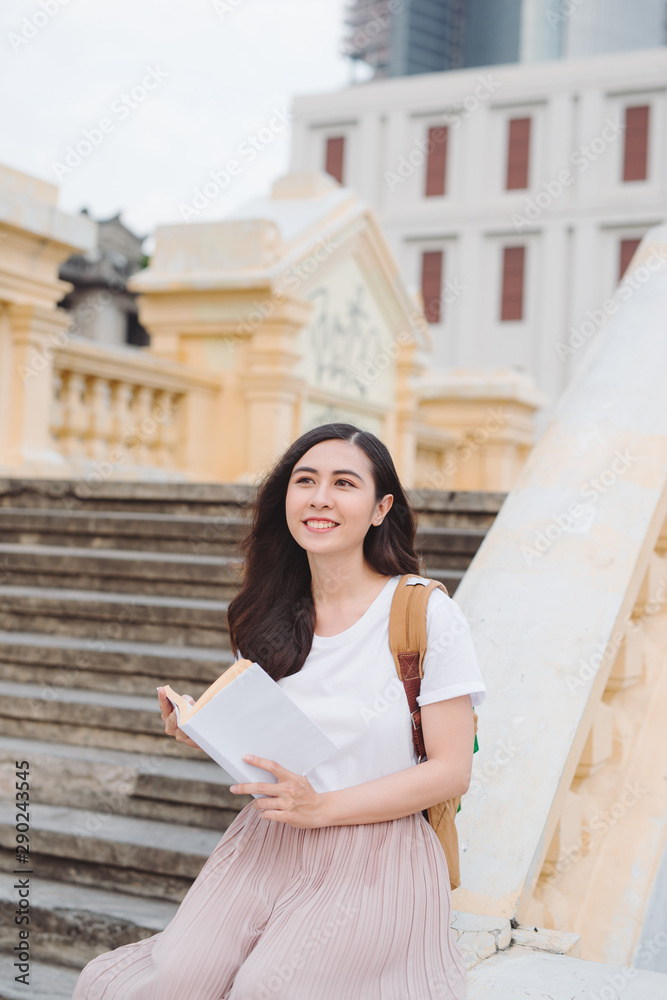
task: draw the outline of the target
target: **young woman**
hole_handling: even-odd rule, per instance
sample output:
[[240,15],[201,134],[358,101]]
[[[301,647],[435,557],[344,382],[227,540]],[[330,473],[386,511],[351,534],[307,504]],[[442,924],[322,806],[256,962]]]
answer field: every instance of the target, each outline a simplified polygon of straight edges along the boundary
[[[388,644],[390,602],[401,574],[421,572],[414,548],[415,521],[386,446],[375,436],[348,424],[327,424],[305,433],[283,454],[257,492],[251,531],[243,544],[246,557],[244,585],[227,610],[234,653],[259,663],[340,748],[331,758],[305,775],[289,772],[278,761],[257,757],[253,762],[277,780],[232,786],[232,792],[261,794],[238,813],[186,895],[171,923],[157,935],[98,956],[82,971],[72,1000],[437,1000],[464,1000],[465,963],[450,928],[450,885],[444,851],[421,810],[466,791],[470,778],[474,737],[471,704],[480,704],[486,695],[466,621],[456,604],[439,589],[429,597],[427,621],[428,646],[419,700],[427,759],[417,766],[407,701]],[[175,714],[160,689],[160,706],[167,734],[195,746],[176,726]]]

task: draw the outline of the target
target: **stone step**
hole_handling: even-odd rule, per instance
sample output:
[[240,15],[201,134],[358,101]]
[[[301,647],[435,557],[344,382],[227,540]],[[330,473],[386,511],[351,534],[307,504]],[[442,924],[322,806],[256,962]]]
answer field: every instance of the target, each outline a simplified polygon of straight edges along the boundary
[[57,697],[59,689],[72,687],[126,694],[136,694],[152,697],[156,686],[168,683],[178,692],[191,694],[196,699],[234,660],[231,650],[109,640],[100,641],[84,637],[61,636],[32,632],[0,632],[0,671],[4,680],[41,686],[44,697]]
[[[180,902],[225,831],[213,831],[177,824],[36,803],[30,806],[30,867],[40,878],[175,902]],[[0,805],[0,871],[11,874],[16,867],[15,844],[15,810],[13,804],[2,801]]]
[[70,1000],[80,972],[59,965],[35,961],[30,963],[30,977],[28,986],[14,981],[17,971],[13,965],[14,958],[0,954],[0,1000]]
[[88,637],[103,642],[108,639],[220,648],[229,648],[226,621],[227,601],[130,594],[101,591],[95,592],[71,589],[0,586],[0,631],[38,631],[51,635]]
[[566,956],[533,951],[515,945],[480,963],[470,970],[467,981],[467,1000],[514,1000],[531,997],[535,1000],[643,1000],[664,1000],[667,996],[667,975],[648,971],[594,962]]
[[65,546],[6,544],[0,544],[0,562],[2,583],[10,586],[50,588],[57,587],[96,591],[101,590],[127,593],[211,599],[231,598],[238,591],[242,577],[242,561],[228,556],[197,556],[180,553],[142,552],[110,549],[106,550]]
[[0,543],[8,544],[62,546],[107,550],[114,549],[183,553],[190,555],[237,555],[237,544],[247,528],[243,518],[229,514],[206,518],[194,515],[115,511],[65,510],[61,509],[37,510],[22,508],[0,507]]
[[195,760],[178,759],[160,754],[148,755],[109,749],[43,742],[32,739],[0,737],[0,794],[11,797],[15,788],[15,760],[27,760],[30,764],[30,801],[48,805],[61,805],[65,802],[74,808],[104,813],[110,810],[118,814],[224,831],[244,806],[252,800],[252,796],[233,794],[228,790],[234,779],[218,765],[202,755]]
[[[0,507],[39,509],[60,509],[73,512],[84,509],[91,510],[196,515],[202,517],[214,517],[226,513],[239,514],[254,496],[255,489],[251,484],[229,483],[187,483],[61,480],[0,478]],[[506,497],[505,492],[422,489],[408,489],[406,493],[421,522],[427,523],[489,527]]]
[[0,719],[3,735],[72,745],[108,748],[195,760],[207,759],[202,752],[166,736],[158,705],[157,692],[151,697],[124,695],[73,688],[64,688],[46,692],[33,685],[4,681],[0,681]]
[[454,491],[407,489],[408,499],[416,513],[420,527],[435,526],[445,526],[453,528],[481,528],[488,531],[508,494],[502,492],[482,491]]
[[[32,876],[30,880],[30,943],[31,961],[52,962],[79,970],[99,954],[151,936],[163,930],[176,913],[178,907],[176,903],[79,886]],[[9,953],[17,942],[14,914],[17,898],[15,883],[18,876],[0,873],[0,952]],[[23,997],[29,996],[24,987]]]
[[[141,550],[197,556],[223,556],[238,557],[238,543],[247,529],[247,520],[230,512],[206,518],[197,515],[148,513],[117,511],[64,510],[60,509],[46,510],[0,506],[0,545],[67,547],[90,550]],[[444,525],[420,521],[415,540],[417,550],[438,557],[445,555],[462,562],[461,569],[472,558],[490,525],[485,522],[496,515],[485,515],[483,524],[468,522]],[[0,568],[4,559],[0,554]]]
[[251,499],[254,489],[251,485],[232,483],[178,483],[100,479],[88,481],[29,478],[0,478],[0,506],[76,511],[85,508],[91,510],[115,510],[170,514],[197,514],[201,516],[216,516],[228,510],[236,512]]
[[441,568],[464,570],[468,567],[486,535],[487,528],[463,528],[432,526],[420,526],[417,531],[415,541],[416,548],[430,569]]

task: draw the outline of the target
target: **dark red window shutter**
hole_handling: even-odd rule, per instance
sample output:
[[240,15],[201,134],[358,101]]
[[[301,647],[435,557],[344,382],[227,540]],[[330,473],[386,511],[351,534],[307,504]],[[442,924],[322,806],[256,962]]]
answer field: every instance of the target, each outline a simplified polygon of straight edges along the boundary
[[509,121],[506,186],[507,190],[528,188],[531,124],[531,118],[517,118]]
[[648,156],[649,106],[626,107],[625,122],[623,181],[645,180],[647,176]]
[[441,196],[445,194],[446,188],[446,171],[448,130],[446,126],[432,128],[428,129],[428,141],[426,167],[426,173],[425,196]]
[[421,290],[425,317],[429,323],[439,323],[441,319],[441,297],[443,262],[443,251],[426,251],[422,255]]
[[501,321],[507,321],[523,320],[524,273],[525,267],[525,247],[504,247],[503,254],[502,293],[501,312]]
[[623,239],[620,243],[619,270],[618,281],[622,279],[635,252],[641,241],[640,239]]
[[329,137],[326,141],[326,147],[325,168],[326,172],[335,178],[339,183],[343,184],[343,171],[345,144],[345,136]]

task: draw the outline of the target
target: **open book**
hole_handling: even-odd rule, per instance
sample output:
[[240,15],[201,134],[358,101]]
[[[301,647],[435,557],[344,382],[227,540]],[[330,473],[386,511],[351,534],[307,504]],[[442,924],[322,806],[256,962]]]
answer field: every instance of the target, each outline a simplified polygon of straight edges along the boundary
[[[277,782],[276,777],[269,772],[243,760],[245,752],[273,760],[295,773],[304,774],[330,757],[339,748],[287,695],[278,684],[256,663],[241,658],[225,671],[200,697],[193,706],[168,685],[164,686],[165,693],[175,708],[179,728],[239,783],[260,782]],[[252,792],[254,798],[264,796]]]

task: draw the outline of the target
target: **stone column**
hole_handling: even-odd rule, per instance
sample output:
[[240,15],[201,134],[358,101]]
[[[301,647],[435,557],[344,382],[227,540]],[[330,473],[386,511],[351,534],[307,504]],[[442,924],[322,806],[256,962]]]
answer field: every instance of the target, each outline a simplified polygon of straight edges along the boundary
[[266,469],[299,433],[299,404],[305,381],[293,371],[301,358],[295,340],[310,315],[312,304],[294,299],[285,299],[272,315],[254,330],[245,355],[245,371],[239,372],[246,402],[246,438],[247,470]]
[[4,335],[9,343],[9,411],[11,417],[0,440],[0,464],[19,467],[34,474],[46,474],[57,473],[63,464],[63,458],[53,446],[50,431],[53,377],[53,355],[66,341],[66,331],[71,321],[67,314],[38,305],[23,303],[13,303],[7,309]]

